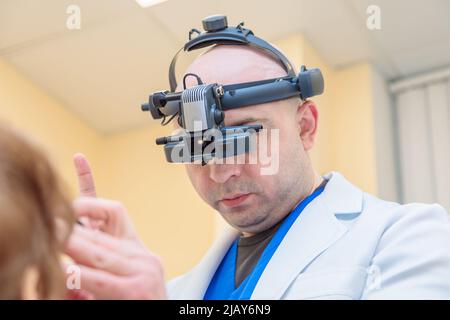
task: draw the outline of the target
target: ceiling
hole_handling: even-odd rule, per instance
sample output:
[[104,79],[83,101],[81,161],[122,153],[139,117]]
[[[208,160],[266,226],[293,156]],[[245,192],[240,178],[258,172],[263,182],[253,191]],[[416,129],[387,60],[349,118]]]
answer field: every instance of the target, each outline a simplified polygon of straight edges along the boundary
[[[140,110],[140,105],[150,92],[167,88],[167,69],[173,54],[182,46],[186,39],[188,30],[193,27],[200,28],[202,18],[211,14],[222,13],[227,15],[229,23],[233,25],[243,20],[257,35],[270,41],[297,32],[303,33],[326,61],[336,68],[361,61],[370,61],[389,79],[397,78],[427,70],[450,65],[450,0],[316,0],[312,1],[300,0],[172,0],[144,9],[131,0],[0,0],[0,56],[15,66],[18,70],[56,98],[100,132],[112,133],[148,124],[149,120]],[[370,31],[366,26],[367,6],[377,4],[381,10],[381,30]],[[67,17],[66,8],[72,4],[78,5],[81,10],[81,30],[69,30],[66,26]]]

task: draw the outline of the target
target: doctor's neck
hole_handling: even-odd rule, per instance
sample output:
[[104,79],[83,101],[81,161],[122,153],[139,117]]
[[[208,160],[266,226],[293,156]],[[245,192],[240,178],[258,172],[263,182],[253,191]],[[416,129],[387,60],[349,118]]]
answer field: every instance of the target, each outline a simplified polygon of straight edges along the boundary
[[[300,203],[302,201],[307,197],[312,194],[315,190],[317,188],[321,185],[324,180],[324,178],[314,170],[314,177],[312,186],[307,194],[301,197],[286,215],[282,220],[294,210]],[[250,237],[255,235],[259,233],[241,232],[241,237],[245,238],[246,237]],[[262,231],[263,232],[266,230]]]

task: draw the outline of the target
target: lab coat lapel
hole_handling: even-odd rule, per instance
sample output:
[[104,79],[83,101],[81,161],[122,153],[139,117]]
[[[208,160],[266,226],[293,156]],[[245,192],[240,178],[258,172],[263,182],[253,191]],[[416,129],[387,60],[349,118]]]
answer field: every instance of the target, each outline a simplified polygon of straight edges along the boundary
[[362,204],[362,192],[347,181],[338,173],[334,172],[325,177],[328,181],[324,191],[306,207],[292,226],[268,264],[253,292],[252,299],[280,299],[289,286],[302,271],[318,256],[346,233],[347,227],[334,216],[338,213],[350,213],[361,212]]
[[188,273],[186,288],[189,288],[179,299],[191,299],[195,300],[202,299],[208,287],[210,282],[223,258],[227,252],[234,240],[236,240],[239,235],[238,231],[227,226],[197,266]]

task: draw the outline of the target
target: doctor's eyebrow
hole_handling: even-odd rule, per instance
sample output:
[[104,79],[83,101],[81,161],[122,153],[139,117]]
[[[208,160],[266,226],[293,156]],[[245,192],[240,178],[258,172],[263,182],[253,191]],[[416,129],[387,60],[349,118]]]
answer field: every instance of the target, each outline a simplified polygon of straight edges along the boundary
[[255,123],[264,123],[271,124],[271,122],[269,119],[265,118],[245,117],[247,118],[239,119],[234,119],[230,121],[227,125],[231,126],[246,125],[244,124]]

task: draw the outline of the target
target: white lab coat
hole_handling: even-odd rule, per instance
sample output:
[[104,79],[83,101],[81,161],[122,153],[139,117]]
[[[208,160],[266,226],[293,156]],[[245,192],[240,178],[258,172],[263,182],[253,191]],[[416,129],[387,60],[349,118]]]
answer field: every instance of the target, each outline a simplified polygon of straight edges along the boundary
[[[381,200],[360,190],[338,173],[334,172],[326,176],[329,181],[321,194],[307,206],[286,235],[261,276],[252,295],[251,299],[450,299],[450,224],[449,217],[444,209],[436,204],[429,205],[416,203],[404,205]],[[230,229],[225,231],[195,268],[186,274],[171,281],[167,286],[170,299],[202,299],[208,285],[224,255],[238,235],[238,231]]]

